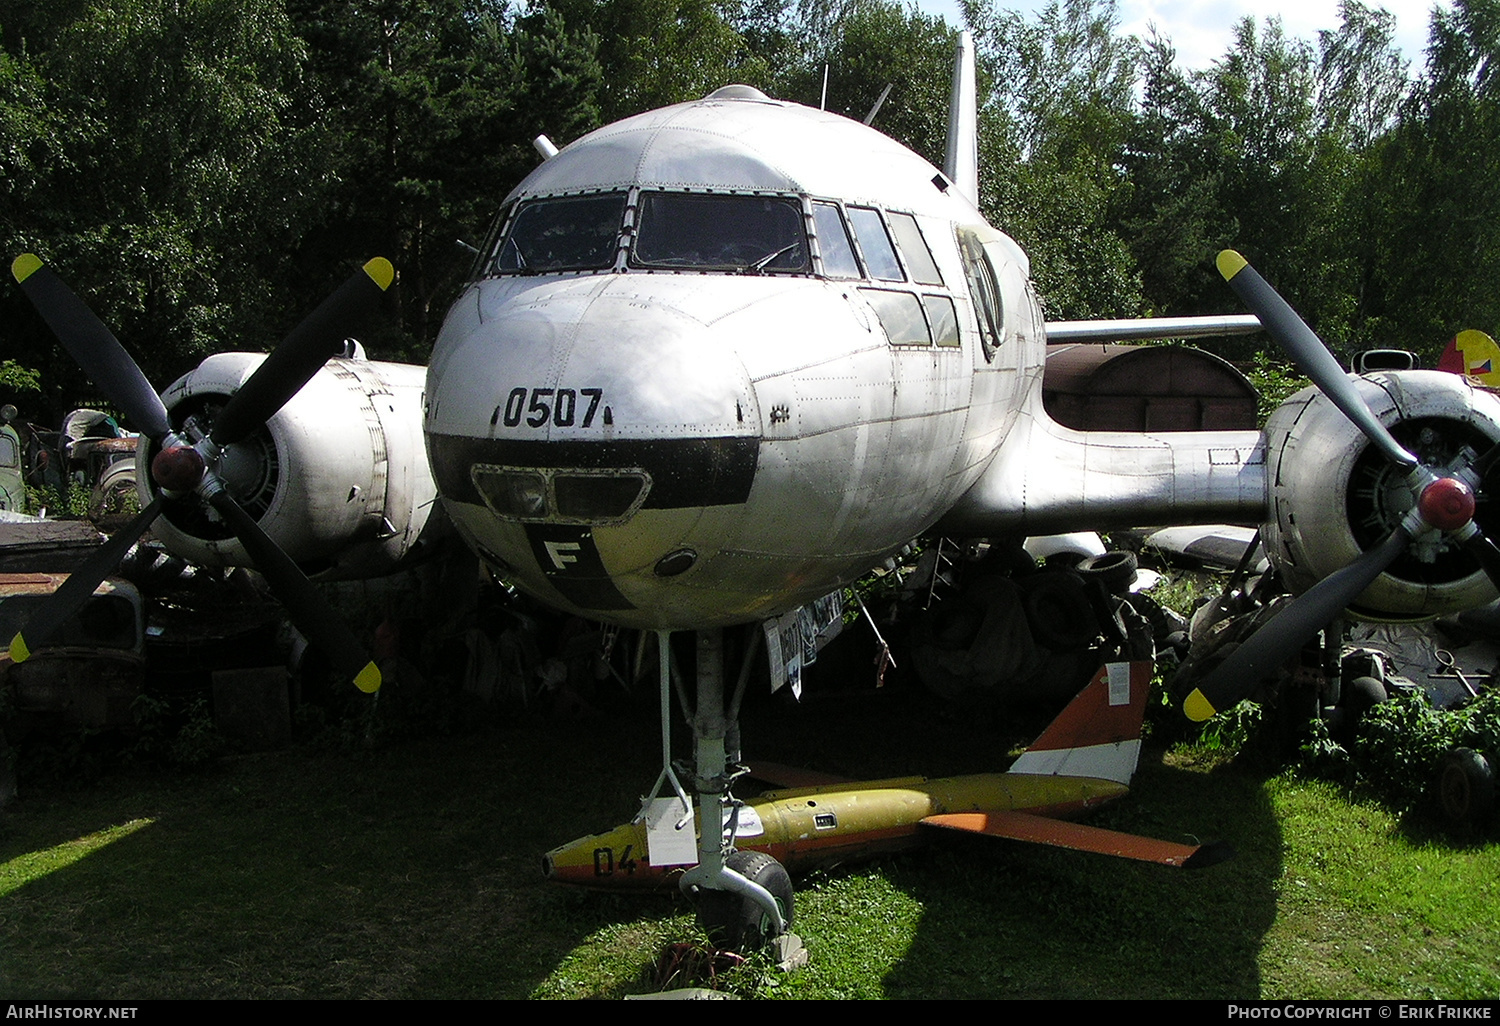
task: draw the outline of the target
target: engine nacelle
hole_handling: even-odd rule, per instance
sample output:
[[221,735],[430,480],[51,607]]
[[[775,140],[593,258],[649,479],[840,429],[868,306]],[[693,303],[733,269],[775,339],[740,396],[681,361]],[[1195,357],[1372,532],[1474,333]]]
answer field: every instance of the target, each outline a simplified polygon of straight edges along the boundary
[[[1289,590],[1299,594],[1387,538],[1416,499],[1403,471],[1386,460],[1357,427],[1318,390],[1310,387],[1289,398],[1269,419],[1265,428],[1270,509],[1261,533],[1268,553]],[[1458,375],[1433,371],[1380,372],[1354,380],[1358,390],[1378,418],[1404,446],[1432,470],[1465,479],[1478,492],[1479,484],[1465,468],[1500,439],[1500,399]],[[1435,531],[1422,535],[1349,608],[1366,619],[1404,621],[1428,619],[1486,603],[1496,597],[1495,588],[1474,559],[1452,538]],[[1500,538],[1500,504],[1484,501],[1482,496],[1474,520],[1487,537]]]
[[[429,467],[422,429],[423,367],[369,361],[359,356],[330,360],[267,424],[242,441],[226,447],[217,469],[237,501],[309,576],[332,580],[371,577],[389,573],[433,545],[447,523],[436,511],[436,487]],[[213,356],[169,387],[162,396],[176,433],[196,439],[211,428],[216,415],[263,361],[264,354],[226,353]],[[204,502],[186,498],[169,503],[151,530],[174,554],[203,565],[251,565],[243,546]],[[153,496],[149,464],[155,449],[141,453],[137,477],[145,503]]]

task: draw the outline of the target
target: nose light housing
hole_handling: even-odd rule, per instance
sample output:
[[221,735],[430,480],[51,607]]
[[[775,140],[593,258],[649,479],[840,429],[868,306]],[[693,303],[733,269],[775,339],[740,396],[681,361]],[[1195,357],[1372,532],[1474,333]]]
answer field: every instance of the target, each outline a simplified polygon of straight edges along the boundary
[[471,469],[471,478],[481,497],[496,516],[510,520],[601,525],[619,524],[629,520],[641,506],[651,486],[651,476],[640,468],[617,469],[508,467],[476,463]]

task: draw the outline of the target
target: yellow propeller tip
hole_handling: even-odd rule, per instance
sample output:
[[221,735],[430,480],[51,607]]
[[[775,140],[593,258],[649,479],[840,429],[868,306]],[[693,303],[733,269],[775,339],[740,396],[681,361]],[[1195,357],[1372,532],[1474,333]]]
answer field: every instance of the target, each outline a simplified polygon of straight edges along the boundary
[[13,662],[18,664],[26,661],[30,656],[30,652],[21,633],[18,632],[11,641],[9,648],[9,655]]
[[24,253],[15,258],[11,266],[11,271],[17,283],[22,283],[43,265],[43,261],[33,253]]
[[382,676],[374,661],[367,663],[354,680],[355,686],[361,691],[368,694],[373,694],[380,689],[382,682]]
[[394,269],[391,262],[381,256],[370,260],[364,265],[363,270],[379,287],[383,291],[389,288],[394,278]]
[[1199,689],[1195,688],[1183,703],[1183,711],[1188,718],[1195,722],[1205,722],[1216,714],[1216,710]]
[[1231,249],[1227,249],[1220,252],[1215,260],[1217,268],[1225,280],[1229,281],[1245,267],[1249,264],[1238,252]]

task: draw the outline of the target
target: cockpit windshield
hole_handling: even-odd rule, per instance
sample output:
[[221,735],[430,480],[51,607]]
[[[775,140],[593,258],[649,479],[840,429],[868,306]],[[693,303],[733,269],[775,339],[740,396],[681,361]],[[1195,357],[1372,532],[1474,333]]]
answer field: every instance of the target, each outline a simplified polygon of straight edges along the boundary
[[626,201],[626,193],[599,194],[531,200],[520,207],[495,258],[493,267],[496,272],[525,273],[606,269],[614,264]]
[[801,207],[795,200],[784,197],[744,195],[715,195],[648,192],[641,195],[640,230],[629,262],[636,267],[663,269],[728,270],[752,273],[809,271],[810,259]]

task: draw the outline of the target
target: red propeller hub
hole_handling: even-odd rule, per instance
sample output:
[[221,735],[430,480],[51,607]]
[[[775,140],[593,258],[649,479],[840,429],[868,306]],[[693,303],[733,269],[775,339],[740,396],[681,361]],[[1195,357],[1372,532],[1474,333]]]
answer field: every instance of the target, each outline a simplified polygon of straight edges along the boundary
[[177,446],[164,449],[153,458],[151,469],[153,479],[163,490],[183,492],[192,490],[202,478],[206,470],[206,464],[200,453],[190,446]]
[[1418,500],[1419,512],[1425,522],[1444,531],[1452,531],[1461,528],[1471,520],[1475,511],[1475,499],[1472,490],[1462,481],[1452,478],[1441,478],[1425,486]]

